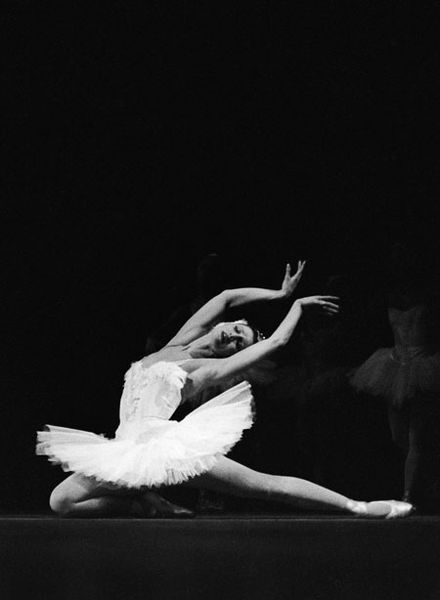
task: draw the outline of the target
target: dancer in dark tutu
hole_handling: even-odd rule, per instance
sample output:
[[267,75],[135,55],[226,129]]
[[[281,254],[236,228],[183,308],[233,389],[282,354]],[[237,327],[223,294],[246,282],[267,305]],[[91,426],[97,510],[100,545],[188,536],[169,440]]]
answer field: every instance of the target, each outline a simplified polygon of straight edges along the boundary
[[403,451],[405,459],[404,480],[404,499],[408,501],[420,500],[421,475],[427,454],[429,431],[432,427],[434,418],[438,424],[440,385],[440,354],[437,348],[432,308],[432,278],[428,276],[414,250],[401,244],[396,244],[393,249],[389,264],[388,318],[394,341],[394,346],[378,349],[356,370],[351,379],[351,383],[357,390],[386,400],[388,404],[388,418],[393,441]]
[[394,518],[408,515],[412,507],[408,503],[393,501],[359,502],[305,480],[256,472],[225,457],[244,431],[252,426],[252,391],[249,382],[243,381],[203,404],[178,422],[169,419],[179,405],[207,387],[229,380],[270,356],[288,342],[304,312],[317,309],[331,316],[338,312],[337,298],[330,296],[312,296],[296,300],[276,330],[265,340],[245,322],[218,323],[219,316],[227,309],[258,301],[267,301],[290,298],[300,279],[305,263],[299,263],[297,272],[292,276],[288,265],[280,290],[245,288],[221,292],[193,315],[163,349],[133,364],[126,374],[120,407],[120,424],[113,440],[89,432],[51,426],[38,434],[37,452],[46,456],[72,474],[54,489],[51,496],[51,507],[56,513],[72,516],[99,516],[121,514],[141,516],[149,512],[152,503],[158,501],[158,513],[174,515],[174,510],[155,491],[164,485],[184,484],[249,498],[273,500],[308,509],[328,510],[366,517]]

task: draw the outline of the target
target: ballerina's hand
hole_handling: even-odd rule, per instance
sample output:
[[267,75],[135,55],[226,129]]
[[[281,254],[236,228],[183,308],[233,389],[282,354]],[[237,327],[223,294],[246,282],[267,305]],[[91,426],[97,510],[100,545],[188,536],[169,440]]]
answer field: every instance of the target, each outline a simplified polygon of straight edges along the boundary
[[328,296],[330,295],[323,296],[318,295],[297,299],[294,303],[301,308],[312,307],[317,307],[322,309],[326,314],[330,315],[334,315],[338,314],[339,310],[339,306],[338,304],[339,298],[335,296]]
[[280,291],[283,298],[287,298],[291,296],[294,291],[299,283],[301,279],[303,271],[306,261],[298,261],[298,265],[296,273],[292,277],[291,272],[291,267],[290,263],[287,263],[284,277]]

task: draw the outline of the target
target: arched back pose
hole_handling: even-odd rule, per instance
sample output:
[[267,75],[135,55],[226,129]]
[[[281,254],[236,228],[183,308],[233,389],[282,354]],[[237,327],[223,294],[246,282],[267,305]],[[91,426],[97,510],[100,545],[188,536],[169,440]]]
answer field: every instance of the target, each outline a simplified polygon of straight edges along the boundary
[[212,299],[195,314],[189,320],[162,350],[134,363],[126,373],[120,408],[120,423],[114,439],[109,440],[89,432],[49,426],[48,431],[38,432],[37,453],[44,454],[73,474],[58,485],[52,493],[50,503],[55,512],[68,516],[141,515],[150,510],[155,497],[159,504],[159,512],[167,512],[154,490],[167,485],[184,484],[245,497],[274,500],[309,509],[329,510],[369,517],[394,517],[407,515],[411,510],[411,504],[392,501],[358,502],[302,479],[259,473],[224,457],[245,431],[252,426],[252,391],[245,380],[195,409],[180,422],[169,420],[179,404],[205,388],[227,380],[266,358],[287,343],[304,311],[317,307],[331,316],[338,311],[337,298],[330,296],[313,296],[296,300],[280,324],[268,339],[263,339],[248,325],[242,322],[213,324],[227,307],[239,306],[248,302],[290,297],[300,278],[305,264],[299,262],[296,274],[291,277],[289,264],[280,291],[248,288],[225,291]]

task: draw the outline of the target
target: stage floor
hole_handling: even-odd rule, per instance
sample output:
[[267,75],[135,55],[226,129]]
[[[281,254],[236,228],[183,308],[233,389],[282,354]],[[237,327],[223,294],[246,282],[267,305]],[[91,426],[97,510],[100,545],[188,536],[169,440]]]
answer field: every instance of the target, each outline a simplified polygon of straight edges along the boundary
[[187,520],[151,519],[61,519],[48,515],[5,515],[0,518],[1,600],[29,599],[53,600],[141,600],[256,599],[361,600],[440,600],[440,517],[417,516],[395,521],[369,520],[323,515],[224,514],[202,516]]

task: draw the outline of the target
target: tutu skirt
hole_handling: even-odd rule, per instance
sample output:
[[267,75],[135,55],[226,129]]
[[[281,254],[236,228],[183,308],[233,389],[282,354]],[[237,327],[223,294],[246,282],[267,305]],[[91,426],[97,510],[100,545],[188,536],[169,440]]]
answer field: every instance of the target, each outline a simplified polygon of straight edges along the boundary
[[228,453],[241,437],[244,430],[253,426],[253,401],[250,386],[247,382],[242,382],[195,409],[179,422],[151,416],[142,423],[142,431],[137,430],[135,435],[130,436],[129,431],[112,439],[90,432],[48,425],[46,430],[37,433],[37,454],[46,455],[51,462],[58,464],[67,472],[77,472],[106,483],[129,488],[154,487],[178,484],[209,470],[214,466],[219,457]]
[[382,397],[395,407],[400,408],[410,403],[431,399],[435,395],[440,395],[440,353],[429,354],[421,347],[409,347],[404,349],[394,348],[382,348],[373,353],[354,373],[350,379],[351,384],[359,391]]

